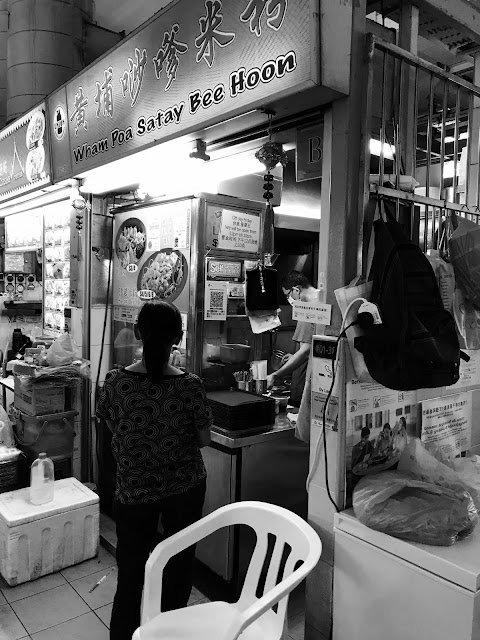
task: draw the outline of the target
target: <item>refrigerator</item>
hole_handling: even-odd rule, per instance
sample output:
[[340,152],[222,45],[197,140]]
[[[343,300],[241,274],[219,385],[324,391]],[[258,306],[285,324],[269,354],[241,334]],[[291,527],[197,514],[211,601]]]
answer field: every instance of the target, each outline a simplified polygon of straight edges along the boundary
[[479,640],[480,633],[480,527],[476,528],[470,537],[450,547],[423,545],[397,539],[364,526],[355,517],[353,509],[335,515],[333,623],[333,640],[386,640]]
[[166,300],[176,305],[182,316],[184,335],[182,342],[175,351],[175,364],[199,375],[204,379],[207,389],[229,388],[233,381],[233,373],[247,363],[229,364],[220,362],[220,345],[226,343],[250,345],[250,361],[259,351],[259,342],[252,332],[245,308],[245,271],[255,265],[264,253],[264,223],[265,207],[260,203],[219,195],[202,194],[198,196],[112,210],[114,216],[113,249],[113,366],[124,367],[141,358],[141,343],[135,338],[134,327],[141,305],[148,300]]

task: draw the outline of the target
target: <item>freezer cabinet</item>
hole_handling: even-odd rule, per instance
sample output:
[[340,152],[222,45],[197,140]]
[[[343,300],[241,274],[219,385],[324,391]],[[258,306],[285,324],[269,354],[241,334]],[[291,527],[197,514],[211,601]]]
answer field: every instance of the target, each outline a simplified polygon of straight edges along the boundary
[[443,640],[480,640],[480,531],[478,526],[471,537],[451,547],[439,547],[409,543],[367,528],[356,519],[351,509],[335,516],[334,590],[333,599],[333,640]]

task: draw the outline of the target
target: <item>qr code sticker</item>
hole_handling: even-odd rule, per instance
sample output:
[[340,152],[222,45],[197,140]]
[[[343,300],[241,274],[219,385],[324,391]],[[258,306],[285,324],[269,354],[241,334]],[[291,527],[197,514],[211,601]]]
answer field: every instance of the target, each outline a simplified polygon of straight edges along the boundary
[[221,312],[223,309],[223,291],[217,291],[213,290],[211,291],[210,300],[210,309],[214,311],[220,310]]

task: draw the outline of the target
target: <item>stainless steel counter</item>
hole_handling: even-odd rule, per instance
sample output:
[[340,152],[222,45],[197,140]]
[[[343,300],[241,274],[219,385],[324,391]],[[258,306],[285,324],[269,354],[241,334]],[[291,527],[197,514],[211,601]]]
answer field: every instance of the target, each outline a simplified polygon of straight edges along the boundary
[[240,435],[232,431],[228,435],[222,431],[218,431],[214,424],[211,431],[211,440],[213,444],[217,444],[230,449],[236,449],[268,442],[289,436],[294,432],[294,428],[287,418],[285,413],[281,413],[276,418],[275,425],[265,427],[265,429],[257,433]]
[[[221,433],[213,427],[211,435],[212,439],[210,446],[203,448],[202,453],[207,471],[207,490],[204,508],[204,516],[227,504],[248,500],[258,500],[282,506],[305,518],[307,514],[307,496],[305,485],[308,472],[309,446],[295,438],[294,430],[284,412],[277,416],[274,425],[253,433]],[[216,532],[197,545],[197,558],[219,576],[237,588],[241,585],[255,541],[247,527],[229,527]]]

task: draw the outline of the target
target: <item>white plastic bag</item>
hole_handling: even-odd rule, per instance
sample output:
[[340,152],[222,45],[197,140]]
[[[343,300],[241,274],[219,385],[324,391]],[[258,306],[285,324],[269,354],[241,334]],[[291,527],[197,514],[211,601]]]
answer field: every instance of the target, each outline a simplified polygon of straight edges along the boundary
[[413,438],[407,445],[400,458],[397,469],[399,471],[410,475],[416,479],[450,489],[455,492],[459,492],[468,491],[471,495],[477,509],[480,510],[480,495],[474,486],[474,483],[466,483],[464,480],[456,471],[452,460],[445,460],[439,449],[433,449],[430,451],[424,446],[418,438]]
[[436,277],[443,303],[445,309],[451,313],[453,310],[453,303],[455,284],[455,278],[453,265],[445,261],[441,256],[439,250],[431,250],[427,257],[434,271]]
[[77,346],[70,334],[65,333],[55,340],[48,350],[46,355],[47,361],[47,365],[52,367],[59,366],[68,365],[77,359]]
[[0,446],[9,447],[15,447],[15,442],[13,432],[12,425],[7,413],[4,408],[0,406]]
[[456,218],[458,227],[454,230],[449,241],[450,258],[454,268],[456,281],[458,285],[464,292],[470,301],[476,306],[480,308],[480,226],[473,222],[459,216]]
[[480,349],[480,311],[466,298],[464,293],[461,289],[457,287],[454,292],[453,314],[459,338],[460,348],[477,350]]
[[[340,288],[334,291],[337,302],[342,313],[344,315],[350,303],[359,298],[363,298],[369,300],[372,288],[372,282],[368,282],[361,284],[352,284],[348,286]],[[360,382],[374,382],[369,373],[365,363],[363,355],[354,347],[354,339],[364,334],[357,324],[349,329],[347,335],[347,339],[349,344],[351,357],[356,377]],[[352,305],[348,318],[344,319],[345,327],[352,321],[356,320],[356,313],[361,303],[361,300],[356,306]]]

